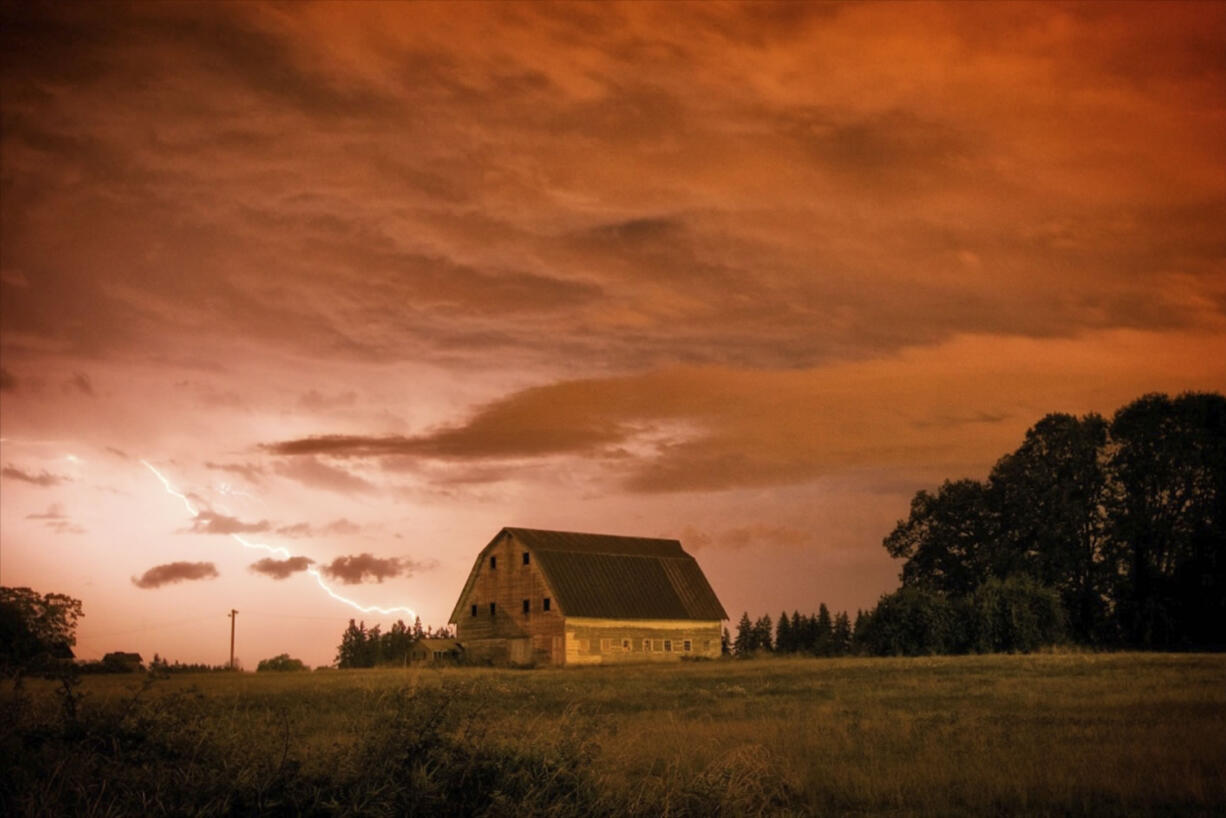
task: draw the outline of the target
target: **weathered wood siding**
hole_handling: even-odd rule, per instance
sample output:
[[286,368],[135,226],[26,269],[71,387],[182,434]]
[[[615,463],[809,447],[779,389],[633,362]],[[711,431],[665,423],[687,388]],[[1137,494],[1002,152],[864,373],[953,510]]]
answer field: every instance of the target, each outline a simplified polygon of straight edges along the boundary
[[[567,617],[565,621],[565,665],[658,662],[679,661],[683,656],[718,658],[721,652],[721,623],[717,621],[675,620],[628,620]],[[685,650],[688,641],[690,650]]]
[[[509,536],[503,536],[482,551],[477,567],[475,580],[459,607],[456,622],[458,640],[464,644],[467,654],[478,661],[548,664],[561,662],[563,658],[563,619],[553,595],[531,554],[527,565],[522,561],[526,549]],[[551,611],[543,610],[546,597],[551,600]],[[524,600],[528,602],[528,611],[524,612]],[[490,611],[491,602],[496,606],[492,615]]]

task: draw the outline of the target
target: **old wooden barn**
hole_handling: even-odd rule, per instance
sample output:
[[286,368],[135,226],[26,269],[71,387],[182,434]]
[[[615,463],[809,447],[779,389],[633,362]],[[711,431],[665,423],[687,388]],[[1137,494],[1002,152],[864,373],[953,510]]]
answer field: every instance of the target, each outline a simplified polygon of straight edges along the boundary
[[727,614],[698,565],[677,540],[644,538],[504,527],[479,554],[450,618],[468,658],[518,664],[581,664],[677,661],[686,656],[717,658],[720,654],[721,628]]

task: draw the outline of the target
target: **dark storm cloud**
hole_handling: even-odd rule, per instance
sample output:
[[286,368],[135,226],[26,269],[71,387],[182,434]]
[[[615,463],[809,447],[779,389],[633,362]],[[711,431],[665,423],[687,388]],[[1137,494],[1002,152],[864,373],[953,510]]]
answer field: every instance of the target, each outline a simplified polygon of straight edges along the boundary
[[306,571],[315,560],[300,555],[282,560],[264,558],[250,565],[248,570],[266,575],[276,580],[283,580],[298,572]]
[[371,579],[381,584],[385,578],[401,576],[412,576],[414,572],[431,568],[429,564],[401,558],[378,558],[369,553],[363,553],[355,556],[340,556],[321,568],[324,574],[345,584],[358,584]]
[[137,587],[144,589],[154,589],[165,585],[188,581],[212,579],[220,575],[212,562],[195,562],[177,561],[156,566],[148,570],[139,577],[132,577],[130,582]]
[[194,519],[191,527],[188,531],[194,534],[209,534],[224,535],[268,532],[272,526],[267,520],[251,523],[244,522],[234,517],[206,510],[198,513]]
[[[1176,6],[1174,10],[926,7],[898,17],[873,6],[798,8],[752,5],[686,9],[683,31],[671,7],[490,6],[458,20],[442,9],[158,5],[100,9],[6,6],[4,92],[6,181],[4,264],[28,284],[2,288],[5,348],[36,360],[50,344],[86,357],[149,349],[155,337],[171,356],[218,335],[313,357],[369,361],[429,360],[497,370],[509,360],[565,368],[583,360],[613,372],[689,363],[784,369],[867,358],[974,333],[1074,338],[1090,329],[1203,327],[1226,313],[1220,280],[1221,232],[1208,204],[1221,199],[1214,169],[1222,165],[1209,114],[1225,80],[1211,35],[1222,12]],[[307,392],[299,406],[320,411],[347,405],[346,393]]]
[[45,470],[35,473],[21,469],[10,464],[0,469],[0,476],[18,480],[42,487],[49,487],[59,485],[70,480],[70,478],[50,473]]

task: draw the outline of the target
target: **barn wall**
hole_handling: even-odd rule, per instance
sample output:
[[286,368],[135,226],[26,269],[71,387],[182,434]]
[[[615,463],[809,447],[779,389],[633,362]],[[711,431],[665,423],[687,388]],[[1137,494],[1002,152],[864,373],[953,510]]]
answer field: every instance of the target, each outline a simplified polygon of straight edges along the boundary
[[[565,663],[569,665],[592,664],[611,664],[678,661],[685,656],[717,659],[720,655],[721,625],[719,621],[669,620],[622,620],[568,617],[565,621]],[[684,651],[685,640],[691,641],[691,651]],[[650,643],[645,650],[644,639]],[[623,644],[629,640],[628,650]]]
[[[548,664],[561,661],[563,653],[563,620],[556,601],[533,558],[527,566],[523,564],[524,548],[508,536],[502,536],[482,552],[477,566],[475,580],[459,607],[456,622],[458,640],[464,644],[468,655],[478,661]],[[551,611],[543,611],[544,598],[551,598]],[[523,613],[523,600],[529,601],[529,613]],[[497,606],[492,617],[488,605],[492,602]],[[490,557],[496,558],[496,566],[491,568]],[[477,606],[476,615],[472,614],[472,604]]]

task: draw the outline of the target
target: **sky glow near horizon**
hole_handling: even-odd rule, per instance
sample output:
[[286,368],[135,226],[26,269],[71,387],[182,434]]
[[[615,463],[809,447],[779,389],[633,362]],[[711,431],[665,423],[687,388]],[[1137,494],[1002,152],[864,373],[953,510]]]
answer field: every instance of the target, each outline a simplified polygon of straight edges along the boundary
[[1226,389],[1226,8],[1218,4],[465,4],[267,4],[5,7],[0,85],[0,583],[68,593],[85,601],[77,654],[89,659],[117,649],[218,664],[228,659],[230,608],[238,608],[238,654],[247,666],[285,651],[313,665],[330,662],[349,617],[387,626],[407,607],[432,626],[446,622],[477,551],[504,525],[679,538],[698,559],[730,614],[867,608],[896,585],[898,569],[880,546],[916,491],[959,476],[980,477],[1047,411],[1108,413],[1145,392]]

